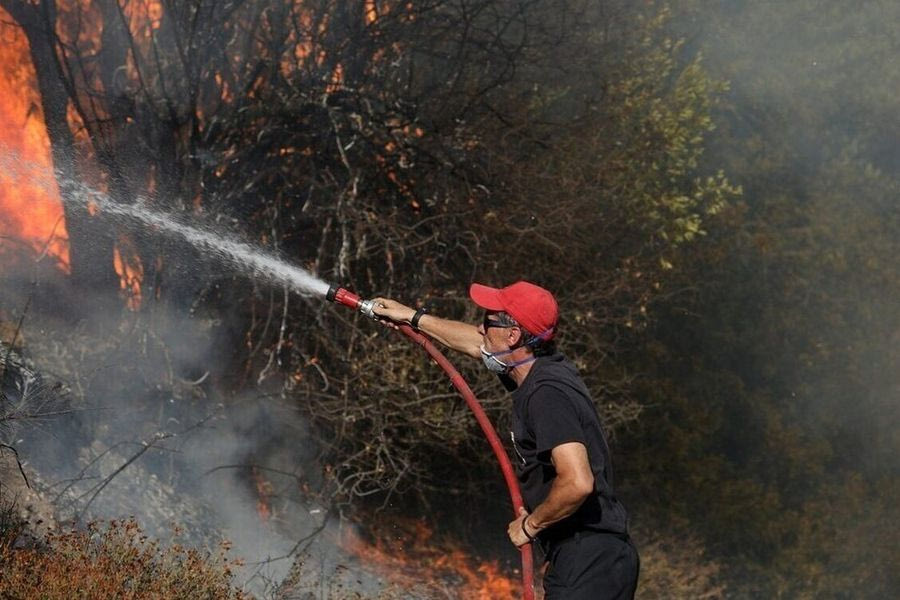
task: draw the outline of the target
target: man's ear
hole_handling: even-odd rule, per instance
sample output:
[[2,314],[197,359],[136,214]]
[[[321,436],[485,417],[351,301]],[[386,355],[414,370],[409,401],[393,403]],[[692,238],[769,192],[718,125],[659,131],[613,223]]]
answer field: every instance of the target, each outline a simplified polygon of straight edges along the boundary
[[520,327],[512,327],[507,330],[509,331],[508,338],[508,344],[510,348],[515,348],[519,345],[523,338],[523,333]]

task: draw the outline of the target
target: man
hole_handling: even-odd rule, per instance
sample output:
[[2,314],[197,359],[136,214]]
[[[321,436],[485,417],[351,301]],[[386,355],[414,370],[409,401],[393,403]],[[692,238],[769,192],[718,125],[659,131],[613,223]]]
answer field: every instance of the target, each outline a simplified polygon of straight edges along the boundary
[[500,289],[473,283],[469,292],[471,299],[486,312],[479,326],[443,319],[386,298],[375,298],[375,313],[392,321],[407,323],[449,347],[482,360],[486,368],[497,374],[513,395],[513,429],[511,436],[515,451],[517,473],[527,508],[508,527],[508,537],[517,546],[536,541],[540,543],[549,564],[544,576],[545,600],[614,599],[634,597],[640,561],[627,532],[627,514],[613,493],[610,455],[600,421],[588,391],[573,364],[556,352],[552,340],[557,332],[558,306],[551,292],[529,282],[521,281]]

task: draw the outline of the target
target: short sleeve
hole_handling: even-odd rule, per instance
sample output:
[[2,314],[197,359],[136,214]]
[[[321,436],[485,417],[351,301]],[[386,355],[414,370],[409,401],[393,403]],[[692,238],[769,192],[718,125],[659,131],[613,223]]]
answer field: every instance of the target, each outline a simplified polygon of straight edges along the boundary
[[586,445],[585,437],[577,409],[571,398],[556,387],[545,385],[534,392],[529,404],[529,411],[535,434],[536,448],[539,460],[549,463],[550,453],[552,449],[562,444],[570,442],[579,442]]

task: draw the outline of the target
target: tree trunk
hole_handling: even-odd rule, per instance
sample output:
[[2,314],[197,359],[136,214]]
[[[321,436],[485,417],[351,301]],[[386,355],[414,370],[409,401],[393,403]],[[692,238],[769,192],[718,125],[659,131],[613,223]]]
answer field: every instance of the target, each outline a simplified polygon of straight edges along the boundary
[[62,200],[69,242],[71,280],[76,287],[113,297],[118,288],[118,278],[113,267],[113,233],[88,212],[87,206],[79,197],[74,138],[67,121],[67,109],[69,97],[54,49],[54,28],[56,9],[55,0],[41,0],[37,5],[17,0],[0,0],[4,8],[22,28],[28,40],[33,64],[36,72],[45,124],[51,147],[51,153]]

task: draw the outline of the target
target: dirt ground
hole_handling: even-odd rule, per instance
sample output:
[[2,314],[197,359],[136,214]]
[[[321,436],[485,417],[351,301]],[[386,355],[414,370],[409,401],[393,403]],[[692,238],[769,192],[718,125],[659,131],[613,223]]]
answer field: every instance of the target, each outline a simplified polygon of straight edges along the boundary
[[[8,448],[0,447],[0,507],[14,506],[17,513],[27,524],[25,535],[42,540],[48,533],[57,527],[52,506],[44,498],[28,485],[21,472],[14,453]],[[25,475],[29,474],[26,468]]]

